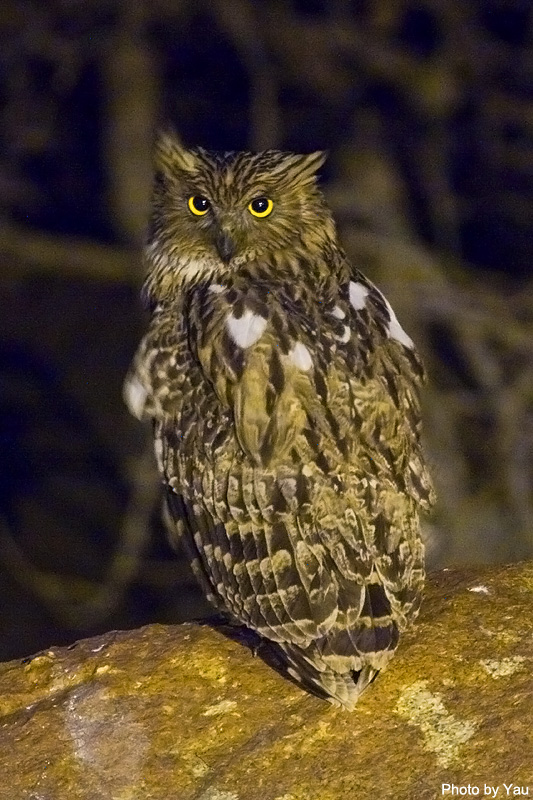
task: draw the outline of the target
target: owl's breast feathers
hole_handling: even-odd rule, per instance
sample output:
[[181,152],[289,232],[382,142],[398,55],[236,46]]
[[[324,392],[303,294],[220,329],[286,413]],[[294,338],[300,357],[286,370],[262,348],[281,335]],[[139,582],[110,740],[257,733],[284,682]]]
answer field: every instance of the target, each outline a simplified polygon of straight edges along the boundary
[[381,293],[357,271],[342,283],[325,287],[277,283],[258,273],[253,281],[195,285],[177,300],[158,308],[127,380],[126,396],[133,413],[154,417],[159,465],[169,488],[170,502],[197,572],[210,598],[234,617],[280,645],[295,677],[350,708],[374,672],[387,663],[397,644],[399,633],[418,609],[423,579],[423,546],[419,536],[418,507],[429,508],[434,497],[421,450],[418,390],[424,372],[412,343]]

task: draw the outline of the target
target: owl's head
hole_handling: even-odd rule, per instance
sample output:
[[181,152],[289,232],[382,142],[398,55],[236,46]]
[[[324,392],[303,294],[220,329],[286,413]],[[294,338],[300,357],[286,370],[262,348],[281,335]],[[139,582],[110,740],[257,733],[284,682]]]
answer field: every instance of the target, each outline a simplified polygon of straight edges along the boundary
[[296,259],[300,255],[311,259],[334,234],[333,221],[316,183],[316,172],[326,159],[323,152],[301,155],[273,150],[258,153],[244,152],[217,153],[199,149],[185,150],[173,135],[164,134],[156,144],[153,214],[146,253],[150,275],[150,288],[161,298],[174,288],[204,278],[220,279],[252,262],[276,263],[284,253]]

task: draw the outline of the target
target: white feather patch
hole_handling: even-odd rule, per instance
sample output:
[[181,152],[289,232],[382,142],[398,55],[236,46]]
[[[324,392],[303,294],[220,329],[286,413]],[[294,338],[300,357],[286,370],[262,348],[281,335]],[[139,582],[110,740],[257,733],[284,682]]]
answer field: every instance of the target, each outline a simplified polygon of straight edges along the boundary
[[144,411],[147,395],[148,394],[146,389],[137,377],[134,376],[132,379],[127,381],[124,386],[123,393],[124,400],[131,414],[141,421]]
[[210,285],[209,284],[208,291],[215,294],[219,294],[223,292],[224,292],[224,286],[214,283]]
[[312,366],[312,360],[311,355],[307,347],[299,341],[288,354],[289,359],[295,366],[304,371],[308,371]]
[[254,314],[252,311],[248,310],[239,318],[234,317],[233,314],[229,315],[226,322],[228,330],[234,342],[240,347],[244,349],[249,347],[256,343],[262,336],[267,326],[267,321],[264,317]]
[[337,338],[340,342],[345,343],[346,343],[350,340],[351,336],[351,330],[349,326],[345,324],[343,334]]
[[352,281],[350,281],[349,288],[349,297],[352,305],[355,310],[360,310],[364,308],[369,291],[367,287],[360,283]]
[[344,311],[338,306],[335,306],[332,312],[333,316],[334,316],[338,319],[344,319],[346,315]]
[[402,328],[390,304],[386,298],[384,298],[390,316],[390,320],[388,328],[390,337],[398,341],[406,347],[412,349],[414,348],[414,344],[412,340]]

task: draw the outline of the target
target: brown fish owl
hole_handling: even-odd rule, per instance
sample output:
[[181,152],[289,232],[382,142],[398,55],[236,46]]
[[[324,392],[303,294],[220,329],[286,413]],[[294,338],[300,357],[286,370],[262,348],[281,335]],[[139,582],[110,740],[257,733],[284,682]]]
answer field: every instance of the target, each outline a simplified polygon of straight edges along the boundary
[[125,396],[133,413],[153,419],[156,453],[175,527],[209,600],[235,622],[242,623],[273,642],[289,673],[307,689],[351,710],[373,676],[391,660],[401,632],[418,612],[424,576],[423,547],[419,530],[419,510],[430,507],[433,495],[421,448],[418,392],[424,372],[413,345],[381,292],[349,262],[338,243],[332,216],[316,183],[315,173],[324,161],[324,154],[297,155],[278,151],[217,153],[184,149],[168,134],[158,141],[152,223],[146,253],[148,273],[144,289],[152,310],[151,325],[139,348],[126,383]]

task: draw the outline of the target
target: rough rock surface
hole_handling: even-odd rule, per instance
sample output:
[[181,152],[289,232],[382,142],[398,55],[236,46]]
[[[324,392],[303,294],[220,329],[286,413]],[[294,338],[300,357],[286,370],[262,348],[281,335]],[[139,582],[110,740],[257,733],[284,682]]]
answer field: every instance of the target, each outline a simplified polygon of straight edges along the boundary
[[533,567],[532,563],[487,570],[447,571],[431,576],[420,622],[405,638],[393,663],[369,688],[352,715],[306,694],[280,676],[244,646],[207,626],[188,624],[173,627],[151,626],[137,631],[113,633],[83,641],[70,648],[53,648],[30,659],[0,664],[0,800],[276,800],[326,800],[384,798],[423,800],[454,795],[443,784],[469,788],[460,795],[489,796],[486,787],[499,787],[498,798],[533,794]]

